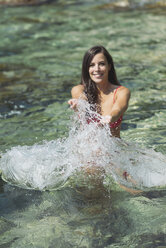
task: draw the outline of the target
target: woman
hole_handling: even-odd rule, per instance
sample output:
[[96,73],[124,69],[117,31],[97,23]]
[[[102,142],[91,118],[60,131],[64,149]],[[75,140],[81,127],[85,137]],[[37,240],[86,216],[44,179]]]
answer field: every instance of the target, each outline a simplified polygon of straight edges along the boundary
[[[68,102],[71,106],[72,109],[76,110],[77,108],[78,99],[83,99],[89,102],[92,106],[96,106],[95,109],[101,116],[101,123],[109,123],[110,129],[112,136],[120,138],[121,124],[124,112],[127,110],[130,97],[130,91],[125,87],[120,85],[117,79],[116,72],[114,66],[113,60],[111,56],[106,49],[102,46],[94,46],[87,51],[84,56],[82,66],[82,71],[81,84],[73,87],[71,91],[72,98]],[[127,172],[118,170],[117,173],[134,184],[135,183]],[[142,192],[139,190],[134,190],[120,184],[120,187],[129,192],[135,194]],[[96,168],[94,167],[87,170],[88,174],[92,174],[95,173]]]
[[103,46],[94,46],[87,51],[84,56],[82,66],[82,73],[81,84],[73,87],[71,92],[72,98],[68,102],[71,106],[71,108],[75,110],[77,106],[78,99],[80,98],[86,100],[91,104],[96,107],[96,111],[102,116],[102,122],[109,123],[112,136],[120,138],[120,133],[122,118],[125,111],[127,110],[130,97],[130,91],[125,87],[120,85],[117,78],[112,57],[108,52]]

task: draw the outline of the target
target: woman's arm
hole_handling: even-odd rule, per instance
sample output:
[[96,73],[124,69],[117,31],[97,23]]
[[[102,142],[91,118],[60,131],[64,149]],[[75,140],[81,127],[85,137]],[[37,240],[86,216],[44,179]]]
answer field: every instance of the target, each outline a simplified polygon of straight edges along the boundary
[[[128,108],[128,104],[130,97],[130,90],[125,87],[121,87],[117,92],[116,95],[116,99],[114,104],[113,105],[112,109],[107,109],[105,116],[104,114],[103,122],[105,123],[116,122],[123,114],[127,109]],[[112,97],[111,100],[112,102]]]
[[112,109],[110,111],[109,115],[111,116],[110,121],[110,122],[114,122],[118,120],[123,113],[127,110],[130,97],[130,91],[129,89],[125,87],[120,87],[122,88],[119,88],[116,94],[116,99],[114,104],[113,105]]
[[76,110],[78,101],[78,99],[82,99],[87,100],[85,95],[84,92],[84,86],[82,85],[76,85],[78,86],[74,86],[71,91],[72,100],[71,98],[68,102],[68,103],[73,110]]

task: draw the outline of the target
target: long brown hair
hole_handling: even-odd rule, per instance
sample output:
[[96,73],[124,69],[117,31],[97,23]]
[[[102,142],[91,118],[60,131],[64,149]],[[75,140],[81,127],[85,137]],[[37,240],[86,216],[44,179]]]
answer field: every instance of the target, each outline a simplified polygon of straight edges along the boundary
[[91,48],[85,53],[82,64],[82,69],[81,84],[84,85],[84,91],[89,103],[92,104],[97,104],[98,100],[99,94],[96,84],[90,77],[89,72],[89,67],[92,60],[96,54],[101,53],[106,57],[108,64],[112,65],[108,75],[108,80],[111,84],[118,85],[119,85],[119,83],[117,79],[116,72],[114,66],[113,60],[111,56],[107,50],[102,46],[95,46]]

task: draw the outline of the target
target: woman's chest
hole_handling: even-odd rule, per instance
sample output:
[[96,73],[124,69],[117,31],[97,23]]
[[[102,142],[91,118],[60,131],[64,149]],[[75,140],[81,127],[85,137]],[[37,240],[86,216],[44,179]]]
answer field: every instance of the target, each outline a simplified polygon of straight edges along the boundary
[[101,114],[104,115],[109,115],[111,110],[112,110],[113,104],[113,96],[111,95],[108,96],[110,97],[105,97],[101,99],[100,105],[101,109]]

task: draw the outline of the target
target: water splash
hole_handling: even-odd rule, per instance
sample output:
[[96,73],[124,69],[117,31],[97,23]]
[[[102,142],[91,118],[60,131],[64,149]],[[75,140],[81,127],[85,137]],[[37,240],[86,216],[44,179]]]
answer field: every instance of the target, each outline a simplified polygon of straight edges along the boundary
[[[87,177],[91,179],[95,177],[100,178],[105,185],[109,183],[109,189],[115,183],[126,185],[128,187],[137,188],[163,186],[166,184],[166,157],[163,155],[152,150],[143,150],[136,145],[127,143],[120,139],[112,137],[110,131],[108,124],[101,124],[102,118],[99,114],[95,113],[85,101],[79,99],[78,107],[78,111],[72,116],[71,127],[68,137],[61,139],[54,140],[49,142],[45,141],[41,144],[35,144],[32,146],[20,146],[14,147],[1,155],[0,165],[0,169],[2,173],[2,178],[6,181],[24,188],[30,188],[42,190],[51,189],[56,189],[63,186],[73,178],[79,185],[82,174],[86,183]],[[126,180],[124,172],[129,175]]]

